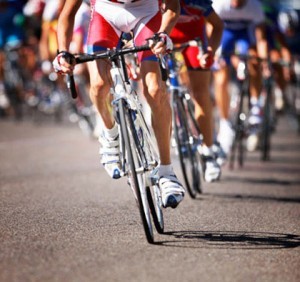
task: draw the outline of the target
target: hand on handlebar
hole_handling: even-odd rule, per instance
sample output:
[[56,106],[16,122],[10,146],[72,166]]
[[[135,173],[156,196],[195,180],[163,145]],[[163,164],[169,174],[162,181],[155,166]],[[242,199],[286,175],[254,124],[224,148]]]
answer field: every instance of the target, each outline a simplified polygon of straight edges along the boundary
[[200,54],[199,52],[198,58],[200,65],[203,69],[208,69],[213,65],[214,61],[214,56],[211,47],[208,47],[204,54]]
[[59,52],[57,56],[55,58],[52,64],[55,71],[60,74],[72,74],[76,63],[74,55],[66,51],[61,51],[63,52]]
[[151,49],[152,52],[157,56],[165,54],[166,52],[170,52],[173,48],[173,44],[171,39],[166,33],[162,32],[154,35],[153,39],[150,39],[149,41],[149,45]]

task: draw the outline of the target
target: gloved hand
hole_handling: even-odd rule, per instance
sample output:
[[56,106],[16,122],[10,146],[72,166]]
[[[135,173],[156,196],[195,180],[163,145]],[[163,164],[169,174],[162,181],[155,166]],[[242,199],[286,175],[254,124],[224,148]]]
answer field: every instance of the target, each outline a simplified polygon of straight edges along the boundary
[[211,67],[214,63],[214,55],[211,48],[209,47],[208,47],[204,54],[199,54],[198,57],[199,62],[201,67],[204,69],[210,69]]
[[173,44],[171,38],[164,32],[159,32],[161,33],[157,33],[151,38],[149,38],[149,46],[150,46],[153,53],[157,56],[162,55],[166,52],[170,52],[173,48]]
[[171,39],[168,35],[167,33],[163,32],[159,33],[158,34],[160,38],[161,38],[164,43],[166,47],[166,52],[169,52],[173,50],[173,43]]
[[76,61],[74,55],[66,51],[60,51],[53,61],[53,63],[52,64],[55,71],[56,72],[62,74],[70,74],[73,72],[75,65]]

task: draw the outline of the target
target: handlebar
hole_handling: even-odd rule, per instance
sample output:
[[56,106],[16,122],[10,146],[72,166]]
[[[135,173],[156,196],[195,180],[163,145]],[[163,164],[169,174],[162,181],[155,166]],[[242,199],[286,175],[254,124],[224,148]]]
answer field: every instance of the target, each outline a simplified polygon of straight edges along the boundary
[[188,47],[198,47],[200,52],[201,53],[203,54],[204,53],[203,44],[201,38],[198,37],[194,39],[183,43],[174,45],[173,51],[180,51]]
[[76,99],[78,95],[77,94],[76,85],[75,87],[75,82],[73,74],[71,75],[68,74],[67,77],[67,87],[69,90],[73,99]]
[[[84,63],[96,60],[103,59],[108,59],[112,61],[121,56],[132,53],[137,53],[137,52],[150,50],[150,48],[148,44],[143,45],[126,48],[118,49],[109,49],[101,53],[93,54],[84,54],[76,55],[75,58],[75,63],[78,64]],[[71,94],[73,99],[77,98],[77,93],[74,79],[73,75],[67,75],[67,86]],[[158,58],[162,75],[162,78],[164,81],[167,80],[168,75],[167,73],[166,66],[164,62],[163,56],[161,56]]]
[[224,53],[219,56],[222,57],[237,57],[242,60],[246,61],[251,60],[256,60],[261,63],[264,62],[270,64],[275,64],[280,65],[286,67],[290,67],[291,65],[291,63],[283,59],[279,59],[275,61],[273,61],[270,57],[264,58],[262,58],[258,56],[246,54],[241,54],[233,52],[231,53]]
[[118,49],[109,49],[101,53],[93,54],[82,54],[75,57],[76,64],[80,64],[83,63],[100,59],[108,59],[112,60],[119,56],[120,56],[131,53],[136,53],[142,51],[150,50],[149,44],[145,44],[147,45],[136,46],[128,48]]

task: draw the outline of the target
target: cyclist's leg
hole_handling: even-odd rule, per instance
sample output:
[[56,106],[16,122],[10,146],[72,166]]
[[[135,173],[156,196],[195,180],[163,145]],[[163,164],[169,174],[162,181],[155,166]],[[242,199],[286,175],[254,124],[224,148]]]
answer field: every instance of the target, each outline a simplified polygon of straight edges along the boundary
[[[181,184],[174,174],[171,164],[170,146],[171,126],[171,109],[165,84],[161,79],[161,75],[158,63],[156,57],[150,52],[143,52],[138,56],[141,60],[141,74],[143,83],[144,95],[151,109],[152,115],[152,124],[157,142],[160,156],[160,162],[159,173],[161,178],[160,181],[160,187],[162,191],[162,196],[163,204],[166,208],[167,206],[176,207],[183,198],[184,194],[184,190]],[[160,14],[159,13],[148,21],[145,26],[138,31],[135,37],[136,45],[143,44],[145,39],[151,37],[153,34],[153,30],[157,30],[159,27]]]
[[[199,51],[198,47],[189,47],[184,49],[182,53],[187,69],[188,79],[185,80],[186,85],[189,87],[193,97],[195,108],[195,118],[197,121],[203,135],[203,138],[206,156],[202,155],[206,160],[210,159],[210,163],[214,164],[210,166],[203,165],[209,169],[203,172],[205,176],[210,170],[215,175],[210,179],[214,180],[220,177],[220,169],[214,158],[214,154],[212,149],[213,141],[213,127],[212,104],[209,91],[211,72],[207,70],[206,71],[201,69],[197,56],[199,55]],[[183,43],[196,38],[201,38],[204,47],[207,45],[205,23],[202,13],[192,7],[188,7],[191,14],[188,21],[179,21],[176,25],[171,34],[171,37],[174,43]],[[206,153],[210,153],[209,158]],[[208,177],[204,178],[208,181]],[[194,28],[190,29],[192,25]],[[192,16],[197,15],[198,17]]]
[[[258,61],[254,59],[250,59],[248,63],[249,74],[250,82],[250,95],[252,100],[254,101],[253,104],[257,101],[259,100],[261,88],[262,86],[262,80],[261,73]],[[249,51],[249,55],[254,57],[259,56],[254,48],[250,48]]]
[[234,136],[234,133],[231,124],[229,120],[229,108],[230,98],[228,89],[229,85],[229,66],[226,65],[222,67],[214,72],[214,79],[215,99],[219,114],[219,120],[220,118],[219,126],[219,130],[217,139],[226,155],[230,152]]
[[[210,70],[203,70],[200,68],[199,61],[196,59],[198,54],[198,48],[190,47],[183,52],[185,61],[188,68],[190,87],[193,97],[195,108],[195,117],[198,123],[200,129],[203,136],[203,142],[204,144],[200,147],[201,155],[203,162],[203,167],[204,179],[208,182],[214,181],[220,178],[221,171],[220,167],[217,162],[212,148],[213,144],[213,123],[212,104],[210,96],[210,84],[211,74]],[[201,81],[201,84],[198,82]]]
[[216,104],[219,111],[219,116],[220,120],[219,127],[218,140],[224,152],[228,154],[231,148],[234,136],[234,133],[231,124],[229,120],[229,108],[230,98],[228,89],[230,76],[229,72],[230,58],[230,54],[234,51],[235,39],[236,41],[234,32],[230,30],[224,29],[221,44],[222,59],[220,61],[217,68],[214,72],[214,76],[215,98]]
[[[262,118],[262,106],[260,101],[260,97],[262,86],[262,79],[260,69],[260,65],[258,61],[254,59],[250,59],[248,63],[249,77],[250,104],[250,114],[248,119],[249,129],[249,135],[247,139],[247,150],[251,152],[252,151],[256,150],[259,142],[259,134],[261,130]],[[256,57],[258,52],[253,48],[249,48],[249,55]]]
[[171,110],[165,85],[160,78],[160,71],[157,62],[149,61],[143,61],[141,65],[141,72],[143,80],[144,94],[147,101],[151,109],[152,115],[152,123],[158,146],[160,157],[160,162],[159,173],[161,178],[160,183],[162,191],[162,198],[164,206],[170,206],[175,207],[182,199],[184,194],[184,190],[181,184],[176,177],[171,166],[170,147],[171,123]]
[[[118,133],[118,129],[113,117],[109,102],[110,100],[110,84],[111,80],[110,73],[110,65],[107,61],[101,60],[88,62],[88,68],[90,79],[90,97],[92,102],[95,106],[101,117],[102,123],[101,133],[99,139],[101,146],[100,151],[101,161],[108,173],[113,178],[120,178],[120,169]],[[118,42],[119,36],[107,21],[98,13],[94,12],[89,29],[89,34],[87,46],[88,52],[92,53],[116,46]]]
[[[204,137],[204,144],[209,147],[213,145],[213,140],[212,105],[209,91],[211,74],[210,70],[206,70],[202,69],[197,58],[199,51],[198,47],[189,47],[184,49],[182,53],[188,72],[188,80],[190,85],[188,85],[193,95],[196,108],[195,111],[195,117],[198,122]],[[198,17],[190,16],[189,21],[182,21],[178,22],[170,35],[174,43],[181,43],[186,42],[195,38],[201,38],[204,46],[207,45],[205,33],[205,20],[201,13]],[[199,15],[199,10],[195,10],[189,7],[191,13]],[[191,23],[194,28],[191,30]],[[201,81],[201,84],[198,82]]]
[[[210,84],[211,72],[202,70],[190,70],[189,75],[192,93],[193,93],[195,109],[195,117],[198,123],[202,133],[203,137],[203,143],[204,143],[201,147],[201,153],[202,159],[204,163],[203,167],[204,177],[206,181],[210,182],[216,180],[220,178],[221,171],[220,167],[217,162],[212,148],[213,144],[213,123],[212,104],[209,90]],[[201,81],[201,84],[198,82]]]
[[279,112],[283,111],[285,102],[284,99],[284,95],[286,88],[288,84],[288,80],[285,78],[290,74],[285,75],[286,71],[286,68],[277,63],[282,57],[278,49],[273,49],[271,50],[270,51],[270,57],[273,64],[272,63],[272,68],[274,72],[274,77],[276,84],[276,86],[274,90],[275,97],[274,104],[276,111],[280,111]]
[[[212,107],[212,103],[209,90],[210,84],[210,79],[211,75],[210,71],[200,70],[189,70],[189,76],[191,88],[193,95],[195,107],[195,117],[198,122],[200,128],[203,135],[203,142],[207,147],[211,147],[213,144],[213,122]],[[198,82],[201,81],[201,84]]]

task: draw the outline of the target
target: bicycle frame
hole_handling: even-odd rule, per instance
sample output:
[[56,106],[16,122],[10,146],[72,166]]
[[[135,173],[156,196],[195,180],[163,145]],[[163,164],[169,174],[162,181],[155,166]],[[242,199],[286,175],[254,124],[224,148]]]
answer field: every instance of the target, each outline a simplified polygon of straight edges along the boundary
[[[154,141],[150,135],[150,130],[144,118],[142,110],[142,105],[138,98],[138,96],[135,92],[130,85],[129,81],[126,81],[124,75],[124,71],[122,75],[121,69],[114,62],[111,69],[111,74],[114,84],[111,90],[111,94],[113,95],[113,99],[112,104],[115,111],[115,118],[118,123],[120,123],[118,117],[118,111],[117,106],[120,99],[122,99],[125,103],[128,108],[134,116],[135,122],[141,129],[143,133],[147,135],[151,144],[150,144],[152,148],[155,148],[155,154],[154,158],[158,160],[158,155],[156,145]],[[150,162],[145,158],[143,166],[137,169],[137,173],[142,173],[157,166],[157,162],[153,160]],[[127,171],[123,171],[125,176]],[[151,180],[151,183],[156,182],[153,180]]]

